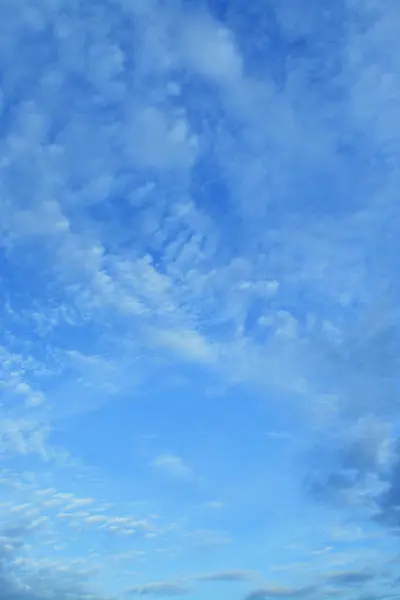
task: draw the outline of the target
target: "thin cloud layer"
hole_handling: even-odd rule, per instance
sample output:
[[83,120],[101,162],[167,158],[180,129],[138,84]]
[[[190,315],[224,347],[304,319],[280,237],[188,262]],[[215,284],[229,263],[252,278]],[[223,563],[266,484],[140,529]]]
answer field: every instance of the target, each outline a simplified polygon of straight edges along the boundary
[[316,589],[310,587],[302,588],[292,588],[264,587],[249,593],[246,597],[247,600],[266,600],[270,598],[298,598],[309,597],[313,595]]
[[363,571],[341,571],[331,574],[326,577],[326,581],[331,584],[339,586],[350,586],[359,585],[369,581],[376,577],[376,573],[369,572]]
[[188,595],[191,590],[187,587],[180,584],[168,583],[154,583],[141,586],[133,587],[127,590],[127,594],[135,596],[154,596],[173,597],[177,596]]
[[201,582],[244,582],[253,580],[258,574],[244,571],[222,571],[220,572],[211,573],[199,576],[198,579]]

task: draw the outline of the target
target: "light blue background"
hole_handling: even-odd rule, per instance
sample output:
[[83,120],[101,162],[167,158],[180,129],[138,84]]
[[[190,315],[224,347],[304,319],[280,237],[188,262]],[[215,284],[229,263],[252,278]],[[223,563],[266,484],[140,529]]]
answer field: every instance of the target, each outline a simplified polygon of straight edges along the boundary
[[260,600],[302,597],[388,598],[397,594],[400,511],[399,412],[399,257],[400,7],[398,1],[199,1],[111,0],[93,1],[17,0],[0,3],[0,521],[0,600],[81,600],[146,596]]

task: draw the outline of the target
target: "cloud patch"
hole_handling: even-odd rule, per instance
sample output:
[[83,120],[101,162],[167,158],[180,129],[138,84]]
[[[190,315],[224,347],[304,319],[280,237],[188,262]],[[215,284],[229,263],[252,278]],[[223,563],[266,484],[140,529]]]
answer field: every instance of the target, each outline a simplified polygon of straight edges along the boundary
[[193,472],[189,466],[185,462],[182,457],[172,454],[161,454],[152,461],[151,466],[169,478],[180,480],[187,480],[193,478]]
[[19,524],[10,523],[2,527],[0,534],[0,600],[38,600],[44,597],[50,600],[67,600],[72,597],[78,600],[86,600],[90,597],[94,600],[102,600],[102,597],[92,593],[90,589],[91,574],[90,570],[80,568],[76,565],[65,563],[61,565],[55,561],[49,560],[36,561],[26,556],[18,558],[18,553],[22,552],[28,548],[32,538],[32,529]]
[[357,586],[368,582],[372,580],[376,577],[376,573],[372,572],[364,571],[338,571],[338,572],[330,574],[326,576],[326,582],[334,585],[347,587],[348,586]]
[[262,600],[277,599],[281,598],[290,600],[292,598],[305,598],[311,596],[316,592],[316,588],[312,587],[291,588],[281,587],[265,587],[257,589],[251,592],[245,596],[245,600]]
[[131,587],[125,591],[126,593],[133,596],[145,596],[168,597],[172,597],[188,595],[192,592],[191,588],[186,585],[177,583],[167,582],[161,582],[159,583],[152,583],[140,586],[140,585]]

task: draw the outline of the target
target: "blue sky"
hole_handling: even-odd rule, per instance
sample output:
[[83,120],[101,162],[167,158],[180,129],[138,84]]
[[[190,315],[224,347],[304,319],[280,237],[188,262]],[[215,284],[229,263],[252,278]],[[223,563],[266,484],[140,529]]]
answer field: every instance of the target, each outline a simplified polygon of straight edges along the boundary
[[343,598],[373,600],[398,596],[400,551],[399,281],[398,272],[400,107],[400,6],[397,0],[226,1],[142,0],[17,0],[0,5],[0,600],[126,600],[141,596],[217,600],[250,600]]

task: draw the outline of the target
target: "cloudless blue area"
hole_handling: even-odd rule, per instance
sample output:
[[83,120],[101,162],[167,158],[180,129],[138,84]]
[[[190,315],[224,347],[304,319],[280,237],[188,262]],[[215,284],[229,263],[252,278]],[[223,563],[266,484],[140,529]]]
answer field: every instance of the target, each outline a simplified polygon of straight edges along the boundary
[[400,110],[400,5],[397,0],[298,0],[170,0],[9,0],[0,6],[0,600],[126,600],[139,596],[217,600],[329,599],[376,600],[395,598],[399,594],[400,469],[399,354]]

